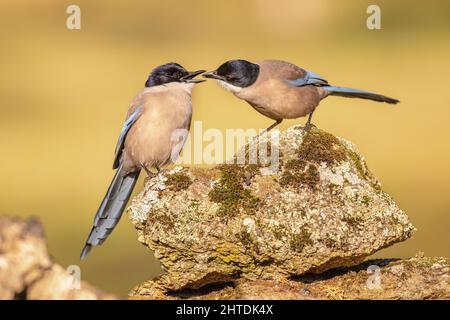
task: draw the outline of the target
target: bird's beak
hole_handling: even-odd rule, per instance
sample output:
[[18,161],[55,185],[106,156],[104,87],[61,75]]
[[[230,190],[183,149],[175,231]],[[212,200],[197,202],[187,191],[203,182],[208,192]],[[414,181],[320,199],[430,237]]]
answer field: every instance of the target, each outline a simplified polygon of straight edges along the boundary
[[209,78],[219,80],[225,80],[222,76],[218,75],[216,70],[214,71],[207,72],[202,75],[202,77],[207,78]]
[[207,70],[197,70],[199,71],[194,71],[190,72],[185,76],[180,79],[182,82],[191,83],[200,83],[205,81],[206,80],[192,79],[195,77],[205,72]]

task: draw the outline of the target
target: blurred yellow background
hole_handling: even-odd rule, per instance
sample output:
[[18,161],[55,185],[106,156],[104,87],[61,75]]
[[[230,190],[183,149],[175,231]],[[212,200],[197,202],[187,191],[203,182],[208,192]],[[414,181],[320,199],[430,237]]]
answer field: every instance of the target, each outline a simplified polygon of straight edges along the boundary
[[[384,188],[410,216],[418,231],[413,239],[378,253],[378,257],[408,257],[421,250],[431,256],[450,256],[450,172],[449,127],[450,105],[450,1],[375,1],[382,9],[382,30],[366,29],[366,7],[374,1],[292,0],[263,1],[167,1],[129,0],[120,4],[109,1],[45,1],[1,0],[0,7],[1,57],[0,62],[0,214],[40,217],[46,229],[50,249],[56,260],[64,265],[80,264],[84,280],[125,297],[131,287],[158,274],[160,269],[151,252],[138,243],[132,225],[125,217],[105,244],[94,250],[82,264],[78,257],[92,223],[93,216],[113,174],[111,169],[114,147],[130,100],[142,87],[152,67],[174,60],[189,69],[213,69],[226,60],[240,57],[252,61],[268,58],[287,60],[322,75],[334,84],[375,91],[400,99],[401,103],[395,107],[367,101],[330,97],[321,104],[312,121],[319,127],[355,142],[365,156],[370,168],[380,180]],[[266,128],[271,122],[212,82],[198,85],[194,93],[194,120],[203,120],[203,128]],[[75,3],[81,7],[81,30],[66,29],[67,6]],[[281,130],[306,120],[283,121]],[[137,184],[136,192],[142,188],[142,181]]]

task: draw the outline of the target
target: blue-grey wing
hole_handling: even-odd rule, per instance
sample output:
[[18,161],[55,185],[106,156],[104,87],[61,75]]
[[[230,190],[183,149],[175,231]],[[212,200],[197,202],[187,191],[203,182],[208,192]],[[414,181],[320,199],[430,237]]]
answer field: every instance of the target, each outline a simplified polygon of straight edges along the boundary
[[308,85],[323,86],[327,86],[329,85],[327,80],[326,80],[322,77],[314,73],[307,70],[303,70],[305,71],[305,75],[301,78],[300,78],[293,80],[286,80],[286,82],[292,85],[299,87]]
[[124,147],[125,139],[130,129],[139,117],[141,113],[142,109],[142,107],[140,106],[136,108],[136,109],[126,120],[124,124],[118,139],[115,150],[115,156],[113,165],[113,169],[115,169],[119,167],[121,159],[122,153]]

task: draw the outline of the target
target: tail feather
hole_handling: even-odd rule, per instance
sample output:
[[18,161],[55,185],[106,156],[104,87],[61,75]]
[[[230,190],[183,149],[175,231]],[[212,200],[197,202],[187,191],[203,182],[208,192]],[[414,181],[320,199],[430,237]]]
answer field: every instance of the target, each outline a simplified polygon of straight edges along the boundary
[[379,94],[365,91],[356,89],[342,87],[328,86],[323,86],[322,88],[328,91],[330,95],[332,95],[353,98],[358,98],[371,100],[381,102],[385,102],[391,104],[396,104],[401,101]]
[[94,219],[94,223],[80,257],[84,259],[87,255],[93,246],[97,246],[102,244],[112,231],[119,221],[136,183],[138,179],[140,171],[133,172],[126,175],[123,175],[121,166],[117,171],[99,208]]

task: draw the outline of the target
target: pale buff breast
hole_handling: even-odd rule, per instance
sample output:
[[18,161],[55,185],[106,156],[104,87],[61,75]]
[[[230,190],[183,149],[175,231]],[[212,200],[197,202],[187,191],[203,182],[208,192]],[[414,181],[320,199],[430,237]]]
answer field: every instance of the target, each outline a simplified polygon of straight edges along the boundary
[[131,169],[132,167],[137,168],[144,164],[147,168],[164,166],[176,158],[181,150],[190,127],[192,113],[191,88],[188,84],[180,84],[178,85],[172,85],[155,87],[145,93],[141,101],[143,110],[139,118],[130,130],[125,141],[124,156],[124,164]]

